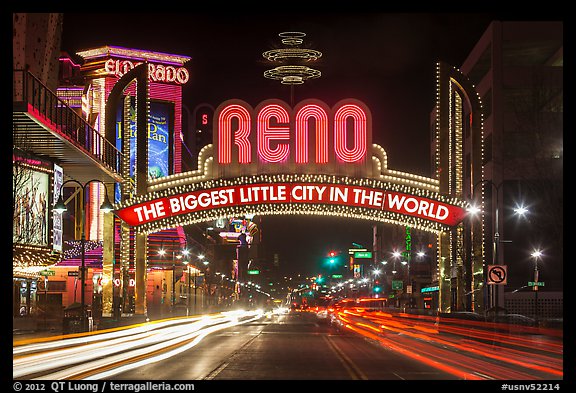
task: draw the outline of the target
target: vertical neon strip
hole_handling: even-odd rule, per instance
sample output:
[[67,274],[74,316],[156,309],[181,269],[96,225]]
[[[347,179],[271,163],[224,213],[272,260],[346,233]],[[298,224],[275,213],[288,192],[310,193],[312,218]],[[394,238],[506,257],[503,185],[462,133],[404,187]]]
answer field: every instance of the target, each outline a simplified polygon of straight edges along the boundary
[[[361,161],[365,159],[367,151],[367,135],[366,114],[361,108],[356,105],[345,105],[338,109],[334,116],[334,144],[336,156],[340,161],[352,163]],[[348,150],[346,138],[347,131],[346,122],[348,117],[352,117],[354,124],[354,147]]]
[[316,163],[328,163],[328,115],[320,106],[311,104],[303,107],[297,113],[295,121],[296,133],[296,163],[308,163],[308,127],[310,118],[316,119]]
[[449,90],[448,92],[449,96],[448,117],[449,115],[448,136],[448,182],[448,192],[451,196],[453,192],[453,186],[452,182],[453,180],[452,175],[453,169],[452,165],[453,153],[452,147],[453,141],[453,101],[452,78],[450,78],[448,84]]
[[220,164],[230,164],[232,160],[232,148],[231,144],[232,132],[232,119],[237,118],[239,123],[238,128],[234,133],[234,142],[238,147],[238,159],[241,164],[251,163],[251,145],[248,139],[250,132],[251,124],[250,115],[247,109],[239,105],[234,104],[226,107],[222,110],[218,116],[218,159]]
[[289,125],[270,127],[270,120],[273,116],[277,119],[277,123],[289,124],[289,115],[283,107],[275,104],[271,104],[264,107],[259,111],[257,120],[258,150],[259,157],[264,161],[273,163],[286,161],[289,155],[289,143],[278,143],[276,148],[272,149],[270,145],[272,141],[289,141],[290,137],[290,130]]

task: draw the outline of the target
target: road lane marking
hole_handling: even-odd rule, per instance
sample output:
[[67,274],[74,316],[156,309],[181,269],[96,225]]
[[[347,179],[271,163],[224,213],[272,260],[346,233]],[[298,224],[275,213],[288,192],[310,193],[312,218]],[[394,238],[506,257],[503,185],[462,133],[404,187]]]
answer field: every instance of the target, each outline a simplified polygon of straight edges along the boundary
[[227,360],[210,372],[208,374],[206,377],[199,379],[207,380],[211,380],[215,378],[219,374],[229,365],[234,357],[241,351],[246,347],[252,343],[261,333],[260,331],[259,333],[255,334],[251,339],[246,342],[239,348],[230,355]]
[[340,348],[338,348],[334,342],[328,336],[324,335],[323,337],[325,341],[329,344],[329,346],[333,351],[341,362],[353,380],[369,380],[366,376],[354,363]]

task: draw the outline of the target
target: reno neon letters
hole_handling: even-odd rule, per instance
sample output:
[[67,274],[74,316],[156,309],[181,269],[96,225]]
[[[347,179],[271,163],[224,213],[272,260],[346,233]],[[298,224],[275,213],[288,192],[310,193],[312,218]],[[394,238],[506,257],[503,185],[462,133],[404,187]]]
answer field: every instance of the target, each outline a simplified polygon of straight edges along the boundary
[[369,112],[363,104],[353,100],[344,100],[334,106],[331,111],[326,105],[316,100],[309,100],[300,104],[293,110],[280,100],[268,100],[262,103],[254,110],[247,104],[238,100],[232,100],[220,105],[215,114],[215,143],[217,147],[218,161],[219,165],[261,163],[272,164],[292,162],[298,165],[335,163],[362,164],[366,162],[371,135]]

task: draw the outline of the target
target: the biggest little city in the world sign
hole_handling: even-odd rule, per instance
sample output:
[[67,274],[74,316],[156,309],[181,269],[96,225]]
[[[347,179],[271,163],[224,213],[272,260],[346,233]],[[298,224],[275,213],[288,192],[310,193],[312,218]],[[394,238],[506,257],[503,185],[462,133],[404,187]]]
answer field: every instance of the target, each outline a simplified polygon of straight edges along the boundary
[[[148,232],[168,227],[204,221],[220,217],[245,213],[264,214],[316,214],[339,215],[381,221],[418,223],[420,227],[428,225],[430,230],[442,230],[459,223],[465,216],[464,204],[457,199],[447,197],[429,188],[420,188],[416,185],[386,180],[374,169],[370,111],[364,104],[356,100],[342,100],[332,108],[317,100],[306,100],[291,108],[281,100],[266,100],[255,108],[240,100],[230,100],[219,106],[214,113],[213,145],[210,170],[202,176],[181,174],[177,174],[178,182],[171,176],[165,177],[165,187],[158,178],[153,190],[146,195],[138,196],[120,204],[117,215],[128,224]],[[207,161],[198,163],[200,169]]]

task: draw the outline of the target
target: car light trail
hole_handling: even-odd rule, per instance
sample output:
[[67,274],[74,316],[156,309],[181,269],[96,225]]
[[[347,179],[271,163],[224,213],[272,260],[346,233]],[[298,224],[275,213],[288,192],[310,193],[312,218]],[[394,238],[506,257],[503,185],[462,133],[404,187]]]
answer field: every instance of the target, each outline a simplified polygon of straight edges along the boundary
[[388,348],[433,367],[452,374],[462,379],[517,379],[521,380],[558,379],[563,378],[563,356],[562,331],[554,329],[542,329],[520,326],[509,326],[505,324],[477,321],[466,321],[453,318],[440,319],[431,316],[413,315],[405,313],[392,313],[365,309],[361,307],[348,307],[332,314],[338,324],[358,334],[376,341]]
[[88,334],[84,336],[58,340],[54,342],[28,343],[24,345],[16,345],[13,350],[13,379],[101,379],[134,368],[168,358],[193,347],[208,335],[219,330],[260,319],[264,314],[260,311],[235,311],[192,318],[175,318],[158,322],[142,324],[129,328],[98,334]]

